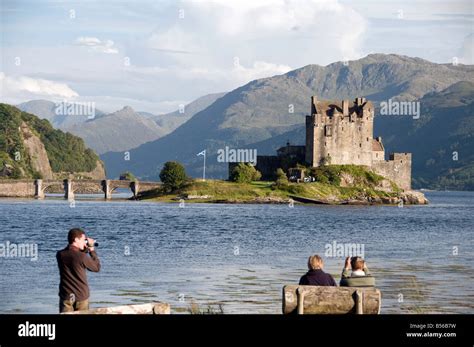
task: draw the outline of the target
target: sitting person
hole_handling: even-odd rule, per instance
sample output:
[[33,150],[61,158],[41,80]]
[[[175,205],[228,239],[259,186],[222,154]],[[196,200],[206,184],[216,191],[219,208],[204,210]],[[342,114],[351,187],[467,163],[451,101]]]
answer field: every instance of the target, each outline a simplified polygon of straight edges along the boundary
[[322,258],[318,255],[314,255],[309,257],[308,262],[308,267],[309,271],[304,275],[301,278],[298,285],[330,286],[337,286],[337,285],[333,277],[329,274],[324,272],[323,269],[324,264]]
[[[365,261],[360,257],[356,256],[354,257],[347,257],[345,263],[341,277],[340,286],[353,287],[375,287],[375,279],[370,273],[367,267]],[[350,269],[353,272],[349,273]]]

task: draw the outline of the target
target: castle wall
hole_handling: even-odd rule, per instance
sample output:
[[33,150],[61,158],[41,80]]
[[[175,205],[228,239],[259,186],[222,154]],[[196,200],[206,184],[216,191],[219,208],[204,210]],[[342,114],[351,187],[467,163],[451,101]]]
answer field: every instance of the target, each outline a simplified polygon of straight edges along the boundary
[[[352,121],[348,116],[336,115],[332,117],[322,117],[319,115],[314,117],[309,117],[309,126],[307,130],[308,135],[307,140],[308,151],[306,161],[314,166],[318,166],[322,164],[325,158],[329,156],[331,158],[330,163],[334,165],[351,164],[371,166],[373,157],[372,145],[373,123],[373,118],[370,114],[363,117],[354,117]],[[312,125],[311,123],[313,119],[315,120]],[[316,120],[321,119],[320,123]]]
[[314,132],[315,128],[315,118],[312,116],[306,116],[306,139],[305,146],[306,150],[305,157],[305,162],[313,166],[317,166],[313,162],[313,160],[315,156],[314,146],[315,140]]
[[406,190],[411,190],[411,173],[412,157],[411,153],[395,153],[390,155],[390,160],[386,161],[374,161],[372,164],[372,170],[377,173],[391,180],[397,184],[401,189]]
[[373,165],[375,161],[384,161],[384,151],[373,151],[372,154],[372,165]]
[[289,168],[282,162],[282,158],[277,156],[257,156],[257,163],[255,168],[260,172],[262,176],[262,180],[274,180],[276,177],[276,171],[279,167],[286,171]]

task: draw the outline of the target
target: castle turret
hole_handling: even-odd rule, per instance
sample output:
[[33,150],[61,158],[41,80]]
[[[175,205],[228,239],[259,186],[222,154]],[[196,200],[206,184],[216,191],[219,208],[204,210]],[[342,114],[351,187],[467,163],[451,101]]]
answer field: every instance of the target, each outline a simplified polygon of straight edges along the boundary
[[348,116],[349,114],[349,101],[347,100],[343,100],[342,102],[342,106],[343,114],[344,116]]
[[317,106],[316,108],[317,102],[317,98],[316,96],[312,96],[311,99],[311,115],[313,115],[317,113]]

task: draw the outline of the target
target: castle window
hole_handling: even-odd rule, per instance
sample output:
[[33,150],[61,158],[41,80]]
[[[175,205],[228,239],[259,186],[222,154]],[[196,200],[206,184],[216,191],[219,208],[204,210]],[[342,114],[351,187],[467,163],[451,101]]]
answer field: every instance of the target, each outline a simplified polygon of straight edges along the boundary
[[358,130],[361,131],[361,127],[359,125]]
[[367,137],[367,141],[369,141],[369,137]]
[[325,136],[331,137],[332,135],[332,129],[330,125],[326,125],[325,128]]
[[344,131],[344,127],[342,127],[342,131]]
[[362,144],[360,143],[359,145],[361,149],[362,145]]

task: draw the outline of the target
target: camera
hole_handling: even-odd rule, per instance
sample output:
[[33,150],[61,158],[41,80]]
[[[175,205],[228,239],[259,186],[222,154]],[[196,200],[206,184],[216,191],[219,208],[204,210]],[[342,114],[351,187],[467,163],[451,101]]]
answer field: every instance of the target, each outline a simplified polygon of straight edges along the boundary
[[88,239],[86,239],[86,245],[89,247],[97,247],[100,245],[96,242],[95,241],[93,245],[90,245]]

